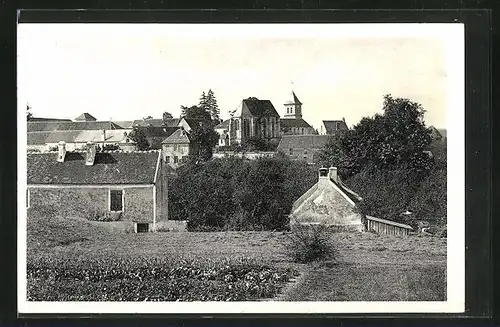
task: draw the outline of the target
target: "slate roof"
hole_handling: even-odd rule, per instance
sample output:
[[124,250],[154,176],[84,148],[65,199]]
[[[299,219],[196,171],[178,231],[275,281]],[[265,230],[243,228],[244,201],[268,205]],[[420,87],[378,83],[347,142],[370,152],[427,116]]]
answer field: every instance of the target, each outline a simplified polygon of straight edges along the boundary
[[260,100],[254,97],[243,99],[241,106],[241,113],[246,109],[250,112],[251,115],[256,116],[269,116],[280,117],[270,100]]
[[45,132],[33,132],[27,133],[27,144],[30,145],[44,145],[46,142],[47,137],[51,134],[51,131],[47,132],[43,131]]
[[341,130],[348,130],[348,128],[344,120],[323,120],[323,124],[326,130],[326,133],[329,134],[334,134],[336,131]]
[[107,121],[93,121],[85,122],[87,121],[70,122],[72,121],[67,122],[63,121],[61,122],[49,121],[45,122],[41,121],[37,121],[33,122],[29,121],[27,124],[27,132],[44,131],[65,131],[88,130],[101,130],[120,129],[124,129],[120,126],[119,126],[113,122]]
[[[123,129],[128,129],[132,128],[134,121],[112,121],[112,123],[119,127]],[[119,129],[118,127],[117,129]]]
[[43,121],[48,122],[62,122],[64,121],[69,122],[72,120],[68,119],[51,118],[37,117],[32,117],[28,120],[30,121],[43,122]]
[[301,127],[308,128],[312,128],[305,120],[300,118],[296,119],[285,118],[281,118],[280,120],[280,124],[281,128],[294,128]]
[[229,123],[230,119],[226,120],[217,125],[214,129],[229,129]]
[[281,139],[278,145],[277,149],[282,150],[286,152],[289,148],[297,149],[295,148],[308,149],[318,149],[323,147],[327,142],[330,136],[328,135],[284,135]]
[[75,142],[75,140],[79,135],[82,131],[52,131],[48,136],[45,141],[47,143],[57,143],[61,141],[63,141],[67,143],[71,143]]
[[292,104],[300,104],[300,105],[302,104],[294,92],[292,91],[290,98],[286,101],[285,105]]
[[75,121],[96,121],[97,119],[95,117],[88,113],[82,113],[81,115],[76,118],[75,117]]
[[[101,130],[89,130],[87,131],[79,131],[79,133],[73,142],[80,142],[85,143],[90,141],[95,142],[103,142],[103,134]],[[106,138],[106,142],[115,142],[117,143],[126,141],[127,136],[124,135],[124,133],[130,133],[133,129],[129,129],[125,130],[106,130],[105,134]]]
[[172,134],[163,141],[162,144],[177,144],[181,143],[183,144],[190,143],[190,140],[188,134],[185,130],[181,129],[178,129]]
[[135,152],[97,152],[93,166],[86,166],[85,162],[86,152],[66,152],[65,162],[57,162],[57,152],[37,153],[27,153],[27,179],[28,185],[37,184],[64,184],[68,185],[77,184],[95,185],[106,184],[152,184],[153,182],[160,153],[157,151]]

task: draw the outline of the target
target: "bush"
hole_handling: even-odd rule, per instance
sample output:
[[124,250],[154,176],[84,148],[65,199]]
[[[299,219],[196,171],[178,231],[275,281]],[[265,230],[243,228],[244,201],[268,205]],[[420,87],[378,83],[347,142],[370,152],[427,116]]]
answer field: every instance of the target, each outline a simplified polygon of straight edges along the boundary
[[289,235],[290,239],[290,243],[287,244],[288,251],[295,262],[305,263],[322,260],[328,258],[334,258],[334,249],[329,239],[329,232],[326,226],[319,224],[321,225],[301,225],[293,226],[291,234]]

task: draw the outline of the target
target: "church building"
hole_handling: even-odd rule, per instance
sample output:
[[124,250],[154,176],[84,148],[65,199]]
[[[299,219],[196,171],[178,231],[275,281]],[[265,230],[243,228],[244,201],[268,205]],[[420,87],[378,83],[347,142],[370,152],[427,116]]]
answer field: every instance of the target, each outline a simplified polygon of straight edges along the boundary
[[291,94],[289,98],[285,103],[286,112],[280,122],[282,135],[309,135],[316,134],[314,128],[305,121],[302,117],[302,104],[296,95],[292,90]]

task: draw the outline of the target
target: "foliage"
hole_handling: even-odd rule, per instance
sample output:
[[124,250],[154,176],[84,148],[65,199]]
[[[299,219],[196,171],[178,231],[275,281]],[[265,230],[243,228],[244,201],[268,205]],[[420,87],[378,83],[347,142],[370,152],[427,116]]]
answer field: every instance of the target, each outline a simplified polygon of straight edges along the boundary
[[412,170],[421,171],[427,171],[431,168],[432,162],[429,157],[424,151],[430,146],[431,140],[430,130],[425,127],[423,116],[425,111],[420,104],[401,98],[394,98],[390,95],[384,96],[383,114],[377,114],[373,117],[364,117],[360,122],[347,132],[331,138],[324,150],[320,153],[319,160],[321,164],[332,165],[343,168],[347,171],[347,175],[351,176],[367,168],[384,169],[394,169],[403,164]]
[[31,113],[31,108],[27,103],[26,109],[27,117],[27,121],[30,121],[33,116],[32,111]]
[[171,181],[169,191],[169,212],[171,219],[188,220],[188,230],[284,230],[289,222],[286,214],[290,211],[294,201],[299,197],[316,182],[317,178],[316,168],[299,161],[291,161],[287,157],[267,158],[261,158],[253,161],[230,157],[211,160],[201,165],[196,165],[192,163],[180,168],[176,177]]
[[217,143],[219,138],[219,134],[215,131],[212,123],[204,123],[206,124],[197,125],[193,126],[192,130],[190,134],[190,139],[191,143],[198,151],[197,156],[197,160],[206,161],[211,158],[213,153],[213,149]]
[[135,143],[136,143],[138,150],[145,150],[149,149],[150,146],[148,141],[146,137],[146,134],[143,128],[134,127],[132,131],[129,133],[128,137]]
[[201,96],[200,97],[199,103],[199,107],[205,110],[209,113],[212,120],[218,123],[220,121],[219,114],[220,116],[220,111],[218,107],[217,101],[215,97],[214,93],[210,88],[208,92],[208,93],[203,92]]
[[297,225],[292,228],[292,233],[289,235],[290,241],[287,245],[287,248],[291,256],[295,262],[304,263],[320,260],[328,258],[333,258],[334,254],[334,250],[333,246],[329,240],[329,233],[325,225],[311,225],[305,226]]
[[181,108],[183,108],[183,112],[182,116],[183,118],[192,119],[201,119],[207,121],[211,121],[211,117],[209,112],[204,108],[199,106],[195,106],[187,107],[182,106]]
[[244,142],[242,145],[243,148],[248,151],[274,151],[276,147],[276,145],[271,143],[270,141],[262,138],[256,137],[248,137]]
[[162,118],[164,122],[169,119],[172,119],[173,117],[173,115],[172,114],[168,112],[164,112],[162,116]]
[[167,257],[112,258],[100,259],[83,259],[56,257],[36,257],[28,260],[27,269],[28,290],[27,295],[29,301],[245,301],[273,297],[296,272],[288,269],[269,267],[247,258],[202,260],[187,258],[171,259]]

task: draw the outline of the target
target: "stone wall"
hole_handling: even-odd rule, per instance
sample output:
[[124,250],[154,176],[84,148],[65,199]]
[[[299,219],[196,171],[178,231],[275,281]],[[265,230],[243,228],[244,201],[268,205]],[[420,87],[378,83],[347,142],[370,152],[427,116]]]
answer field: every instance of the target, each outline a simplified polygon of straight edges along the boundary
[[[55,208],[59,214],[89,219],[93,213],[104,213],[109,212],[109,188],[29,188],[30,203],[30,207],[42,206],[50,206]],[[124,188],[124,206],[122,214],[121,221],[147,222],[153,222],[153,194],[152,187],[146,188]],[[119,186],[112,189],[120,189]]]

